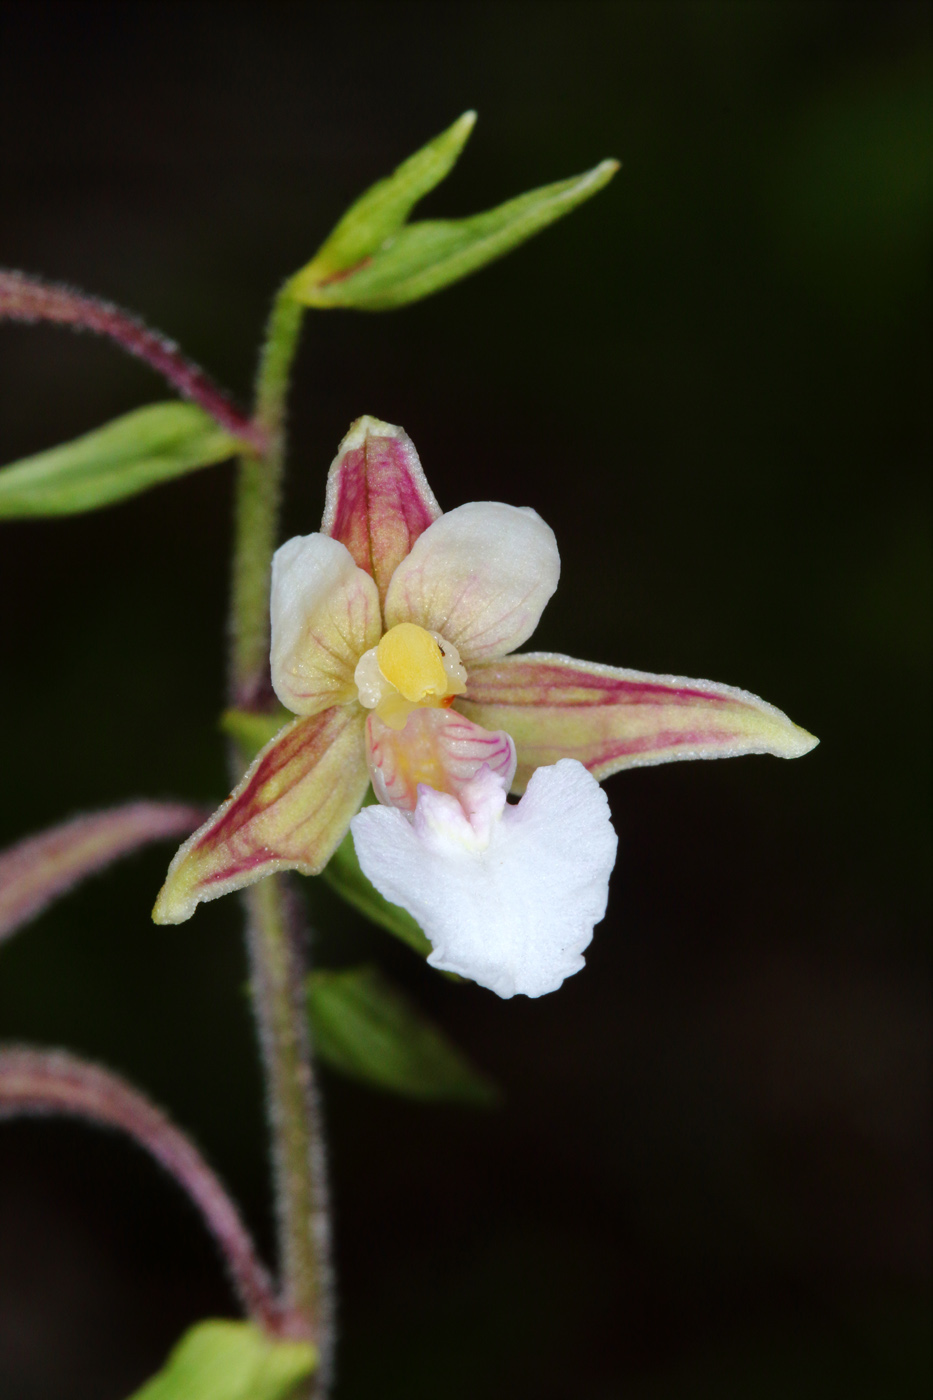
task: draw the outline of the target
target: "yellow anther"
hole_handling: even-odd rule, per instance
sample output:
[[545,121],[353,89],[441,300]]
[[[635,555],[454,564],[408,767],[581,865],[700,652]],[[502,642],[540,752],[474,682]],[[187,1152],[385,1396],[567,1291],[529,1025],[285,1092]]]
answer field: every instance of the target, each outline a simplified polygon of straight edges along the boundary
[[440,699],[448,694],[448,678],[443,662],[443,655],[437,642],[427,630],[413,623],[400,623],[390,629],[378,643],[377,654],[379,669],[383,675],[407,701],[417,703],[432,698]]

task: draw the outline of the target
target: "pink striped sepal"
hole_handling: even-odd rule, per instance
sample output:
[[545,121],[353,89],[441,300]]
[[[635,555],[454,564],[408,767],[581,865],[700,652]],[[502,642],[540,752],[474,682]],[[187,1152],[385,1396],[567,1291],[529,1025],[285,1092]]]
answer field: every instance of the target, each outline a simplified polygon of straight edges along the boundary
[[517,768],[512,791],[523,792],[534,770],[566,758],[577,758],[600,780],[623,768],[683,760],[767,753],[786,758],[802,756],[818,744],[814,737],[792,723],[784,713],[749,692],[713,682],[621,669],[547,653],[529,653],[471,667],[467,692],[455,702],[458,710],[484,729],[504,729],[516,744]]
[[171,864],[152,914],[155,923],[178,923],[190,918],[199,902],[211,900],[284,868],[315,875],[323,868],[346,833],[350,820],[362,803],[369,781],[365,763],[363,733],[365,717],[359,706],[335,706],[321,713],[290,722],[261,750],[228,800],[180,847]]
[[383,604],[392,574],[418,538],[442,513],[425,477],[416,449],[403,429],[365,415],[352,424],[329,471],[321,531],[344,544],[358,566],[374,578]]

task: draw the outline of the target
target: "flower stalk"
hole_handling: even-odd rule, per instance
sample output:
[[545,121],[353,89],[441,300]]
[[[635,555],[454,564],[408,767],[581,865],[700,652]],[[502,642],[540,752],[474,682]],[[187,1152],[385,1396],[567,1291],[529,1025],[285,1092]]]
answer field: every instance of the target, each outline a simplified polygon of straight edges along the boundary
[[329,1336],[331,1319],[329,1241],[326,1180],[308,1031],[302,922],[295,892],[288,889],[285,876],[272,876],[245,891],[252,994],[265,1072],[275,1191],[282,1304],[292,1336],[315,1342],[326,1372],[331,1347]]
[[298,344],[304,309],[293,299],[286,284],[274,301],[257,376],[254,421],[256,437],[263,445],[240,455],[237,477],[230,627],[230,704],[238,709],[263,711],[273,699],[269,677],[269,583],[272,556],[276,546],[285,457],[285,421],[291,369]]
[[[281,876],[272,876],[244,892],[252,994],[265,1074],[278,1230],[278,1247],[283,1305],[292,1333],[316,1342],[323,1362],[317,1381],[319,1388],[328,1370],[330,1306],[329,1234],[323,1155],[319,1129],[304,988],[306,971],[303,932],[297,901]],[[230,624],[230,703],[241,710],[263,712],[273,698],[269,676],[269,583],[272,556],[276,546],[285,457],[286,399],[304,311],[285,287],[273,304],[257,377],[254,421],[263,447],[243,453],[238,467]],[[238,781],[248,758],[234,741],[230,755],[231,780]]]

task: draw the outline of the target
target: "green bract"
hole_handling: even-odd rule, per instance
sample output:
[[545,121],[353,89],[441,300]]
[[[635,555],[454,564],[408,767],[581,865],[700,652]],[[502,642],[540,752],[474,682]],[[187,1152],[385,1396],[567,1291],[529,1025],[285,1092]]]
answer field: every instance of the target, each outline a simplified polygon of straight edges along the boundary
[[200,407],[186,402],[166,402],[137,409],[69,442],[0,469],[0,518],[67,515],[95,509],[139,493],[155,485],[234,456],[244,444],[223,429]]
[[476,113],[468,110],[450,127],[406,160],[387,178],[376,183],[356,201],[338,223],[313,260],[296,278],[297,282],[307,277],[310,284],[336,276],[355,266],[379,250],[380,246],[403,226],[415,204],[444,179],[453,167],[471,133],[476,120]]
[[300,303],[318,308],[343,307],[364,310],[390,309],[418,300],[473,272],[507,252],[602,189],[618,168],[618,162],[607,159],[586,173],[530,191],[491,210],[461,219],[405,223],[412,207],[450,172],[472,129],[476,114],[469,112],[398,168],[393,175],[371,187],[347,212],[311,262],[292,279],[288,289]]
[[324,869],[321,876],[342,898],[365,916],[399,938],[424,957],[431,951],[431,945],[418,924],[407,911],[385,899],[375,888],[360,868],[352,837],[349,832],[345,837]]
[[311,1344],[272,1339],[250,1323],[210,1320],[196,1325],[188,1331],[172,1352],[164,1368],[132,1396],[130,1400],[288,1400],[298,1383],[311,1375],[317,1365],[317,1353]]
[[280,705],[275,712],[271,714],[250,712],[237,709],[229,709],[223,712],[220,719],[220,729],[239,745],[247,759],[251,759],[277,734],[284,724],[291,720],[291,715]]
[[495,1101],[496,1091],[449,1040],[372,967],[335,971],[317,971],[308,978],[308,999],[316,1049],[324,1062],[348,1076],[416,1099],[466,1102],[485,1106]]

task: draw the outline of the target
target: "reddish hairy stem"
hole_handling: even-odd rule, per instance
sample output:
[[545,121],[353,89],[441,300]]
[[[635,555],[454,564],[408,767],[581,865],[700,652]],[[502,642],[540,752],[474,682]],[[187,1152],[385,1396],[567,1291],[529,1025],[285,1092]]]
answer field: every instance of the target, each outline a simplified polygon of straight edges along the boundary
[[128,353],[142,360],[173,385],[182,396],[197,403],[226,430],[262,452],[266,443],[266,435],[263,429],[241,412],[201,368],[187,358],[173,341],[148,327],[137,317],[109,302],[15,271],[0,270],[0,318],[24,322],[45,321],[90,331],[109,337]]
[[139,801],[84,815],[31,836],[0,853],[0,941],[31,920],[78,883],[101,870],[119,858],[157,840],[187,835],[204,820],[205,811],[189,804]]
[[0,1118],[22,1115],[64,1114],[125,1132],[161,1164],[195,1202],[220,1249],[236,1293],[247,1315],[267,1330],[279,1334],[288,1331],[288,1321],[276,1297],[271,1278],[256,1254],[254,1244],[235,1206],[221,1182],[190,1140],[151,1102],[115,1074],[63,1052],[16,1047],[0,1051]]

